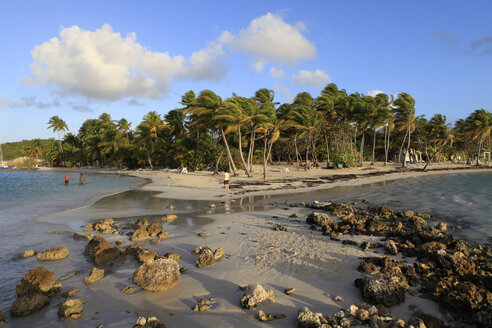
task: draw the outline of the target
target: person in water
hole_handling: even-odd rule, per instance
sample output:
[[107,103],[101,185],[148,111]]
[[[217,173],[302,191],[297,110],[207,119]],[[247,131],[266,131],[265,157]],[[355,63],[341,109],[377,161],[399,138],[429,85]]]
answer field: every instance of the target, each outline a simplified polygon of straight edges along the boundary
[[225,192],[229,192],[229,180],[230,176],[228,172],[225,172],[224,176],[224,180]]
[[84,185],[86,181],[86,180],[83,174],[81,172],[80,175],[79,181],[81,185]]
[[68,174],[65,174],[64,181],[64,182],[67,186],[69,183],[69,178]]

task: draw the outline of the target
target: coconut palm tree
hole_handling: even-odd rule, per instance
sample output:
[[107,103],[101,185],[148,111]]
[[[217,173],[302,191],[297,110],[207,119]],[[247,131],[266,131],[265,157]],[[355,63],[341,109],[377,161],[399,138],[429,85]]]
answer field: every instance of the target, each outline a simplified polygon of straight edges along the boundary
[[128,145],[130,144],[129,135],[130,130],[131,132],[131,127],[132,123],[127,121],[125,118],[123,118],[118,121],[117,122],[117,127],[120,132],[124,135],[126,136],[127,144]]
[[39,155],[42,154],[43,150],[43,145],[42,147],[41,139],[35,139],[30,142],[30,143],[26,148],[27,153],[28,151],[28,155],[34,158],[35,157],[36,159],[36,163],[39,159]]
[[49,124],[48,129],[52,129],[54,133],[58,133],[58,137],[59,145],[62,155],[63,153],[63,149],[61,141],[61,135],[66,131],[68,131],[68,126],[65,121],[60,118],[58,117],[60,116],[54,116],[50,118],[48,123],[46,124]]
[[[370,118],[370,125],[372,128],[374,133],[373,138],[373,151],[371,165],[375,164],[375,158],[376,138],[377,134],[376,130],[387,123],[392,116],[392,111],[390,107],[389,97],[383,93],[379,93],[374,98],[376,109],[372,114]],[[387,157],[386,152],[386,142],[385,145],[385,157]]]
[[435,114],[431,119],[428,126],[429,130],[429,141],[434,142],[437,148],[439,147],[428,160],[422,171],[425,171],[430,162],[434,160],[435,156],[448,144],[452,145],[454,140],[454,136],[451,132],[451,130],[446,123],[446,117],[440,114]]
[[137,126],[137,130],[139,134],[139,142],[140,144],[146,152],[147,156],[147,160],[152,170],[154,167],[152,163],[152,157],[155,147],[155,145],[158,140],[158,133],[164,129],[169,128],[164,122],[159,113],[152,111],[143,117],[143,121]]
[[[415,130],[415,102],[414,98],[407,93],[400,93],[397,98],[394,102],[395,120],[399,131],[405,131],[405,136],[402,143],[400,150],[400,158],[401,156],[402,150],[406,139],[408,139],[406,150],[407,154],[409,152],[412,132]],[[406,167],[406,162],[407,161],[403,160],[403,167]]]
[[492,113],[486,110],[482,109],[478,109],[473,112],[466,120],[469,127],[470,134],[473,140],[478,139],[478,147],[477,162],[477,166],[481,164],[479,162],[481,150],[482,144],[486,137],[490,136],[492,129]]
[[176,141],[178,139],[182,137],[186,134],[186,124],[185,120],[186,116],[184,109],[175,109],[168,112],[165,116],[165,120],[167,124],[170,128],[170,132],[172,137],[172,141]]

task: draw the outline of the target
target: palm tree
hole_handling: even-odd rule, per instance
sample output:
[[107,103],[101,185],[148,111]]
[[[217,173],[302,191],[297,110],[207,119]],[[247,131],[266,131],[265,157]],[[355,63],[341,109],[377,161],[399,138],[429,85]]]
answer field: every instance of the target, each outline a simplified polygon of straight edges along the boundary
[[39,155],[42,154],[43,150],[42,149],[43,147],[40,139],[35,139],[31,141],[31,143],[26,148],[27,151],[29,156],[34,157],[32,158],[36,157],[36,163],[39,159]]
[[229,129],[237,129],[238,139],[238,146],[241,159],[244,166],[245,172],[248,177],[251,177],[251,174],[245,161],[242,150],[242,140],[241,125],[249,123],[251,121],[251,117],[250,113],[255,111],[252,109],[258,105],[250,99],[239,97],[234,94],[233,97],[229,98],[224,102],[224,106],[219,110],[219,113],[216,117],[217,120],[228,126]]
[[478,109],[471,114],[466,120],[469,127],[470,134],[473,140],[478,139],[478,147],[477,162],[477,166],[481,164],[479,162],[481,150],[483,140],[491,134],[492,128],[492,113],[483,109]]
[[52,129],[54,133],[58,133],[59,138],[58,139],[61,152],[63,155],[63,149],[61,141],[61,134],[68,130],[68,126],[67,126],[66,122],[57,116],[54,116],[50,118],[48,123],[46,124],[49,124],[48,129]]
[[123,118],[118,121],[117,122],[117,127],[122,134],[126,136],[127,144],[128,145],[130,144],[129,135],[130,130],[131,132],[131,127],[132,123],[127,121],[125,118]]
[[[371,165],[373,165],[375,161],[375,157],[376,139],[377,134],[376,130],[388,122],[392,116],[392,111],[390,107],[389,99],[387,95],[383,93],[379,93],[374,97],[376,109],[373,113],[370,118],[370,124],[372,128],[374,133],[373,138],[373,151]],[[385,151],[385,157],[387,157],[386,146],[386,138],[384,143]]]
[[[398,98],[394,101],[395,119],[398,126],[398,130],[401,131],[405,130],[405,136],[402,143],[400,150],[400,158],[401,156],[402,149],[406,139],[408,136],[408,141],[406,149],[406,153],[408,153],[410,148],[411,133],[415,130],[415,100],[407,93],[399,93]],[[406,162],[407,161],[403,160],[403,167],[406,167]]]
[[182,137],[186,134],[186,125],[185,121],[186,115],[183,109],[175,109],[168,112],[165,116],[165,122],[169,125],[172,138],[173,142]]
[[435,114],[431,119],[428,124],[429,135],[428,136],[429,141],[435,143],[436,147],[439,147],[428,160],[422,171],[425,171],[430,162],[434,160],[435,156],[442,150],[444,146],[448,144],[452,144],[454,140],[454,136],[451,132],[451,130],[446,123],[446,116],[439,114]]
[[140,143],[146,152],[147,156],[147,160],[152,170],[154,167],[152,163],[152,156],[154,151],[155,145],[158,140],[158,133],[162,130],[169,127],[165,124],[160,115],[156,111],[152,111],[143,117],[143,121],[138,125],[137,129],[139,133],[139,137]]

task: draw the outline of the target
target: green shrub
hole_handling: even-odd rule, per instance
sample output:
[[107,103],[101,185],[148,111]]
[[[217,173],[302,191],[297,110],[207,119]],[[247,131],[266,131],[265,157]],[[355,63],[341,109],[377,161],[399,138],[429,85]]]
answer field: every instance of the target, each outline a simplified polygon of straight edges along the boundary
[[349,152],[339,150],[339,151],[332,149],[330,153],[330,158],[336,168],[338,164],[342,164],[347,167],[352,167],[356,166],[356,163],[354,155]]

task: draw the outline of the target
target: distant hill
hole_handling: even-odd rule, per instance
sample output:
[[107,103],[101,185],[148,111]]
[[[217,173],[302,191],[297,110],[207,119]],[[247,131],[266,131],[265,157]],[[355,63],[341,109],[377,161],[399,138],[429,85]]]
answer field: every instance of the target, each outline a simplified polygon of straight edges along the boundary
[[[27,156],[27,151],[24,149],[33,141],[31,140],[21,140],[23,141],[13,142],[4,143],[1,145],[1,149],[3,154],[3,160],[5,161],[9,161],[20,157],[24,157]],[[41,139],[41,143],[44,145],[48,140],[46,139]]]

